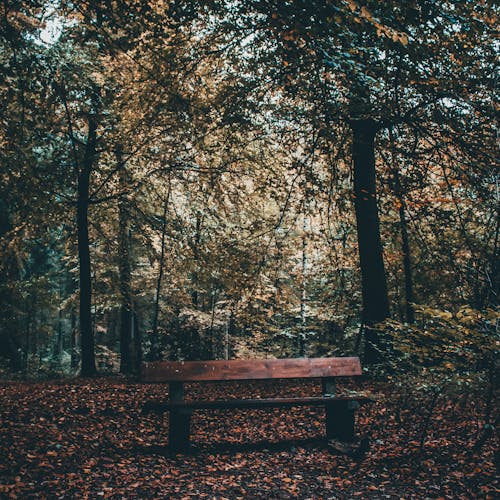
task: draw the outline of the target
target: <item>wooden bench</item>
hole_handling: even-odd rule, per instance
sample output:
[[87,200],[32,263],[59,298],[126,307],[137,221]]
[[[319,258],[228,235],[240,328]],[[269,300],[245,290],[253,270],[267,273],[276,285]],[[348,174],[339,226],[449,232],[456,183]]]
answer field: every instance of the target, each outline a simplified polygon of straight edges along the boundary
[[[194,410],[283,407],[302,406],[324,406],[326,410],[326,435],[328,439],[335,439],[343,441],[352,441],[355,435],[354,428],[354,412],[361,403],[370,401],[369,397],[358,395],[336,395],[336,378],[341,377],[352,377],[362,375],[361,365],[358,357],[340,357],[336,358],[308,358],[286,359],[211,361],[193,361],[179,362],[163,361],[142,363],[142,381],[148,383],[169,383],[169,398],[167,402],[147,402],[143,411],[170,411],[169,428],[169,447],[174,452],[186,451],[190,444],[190,417]],[[273,379],[290,379],[292,378],[303,379],[320,378],[322,382],[322,396],[317,396],[250,399],[202,400],[188,401],[184,399],[184,384],[188,382],[231,381],[247,381]]]

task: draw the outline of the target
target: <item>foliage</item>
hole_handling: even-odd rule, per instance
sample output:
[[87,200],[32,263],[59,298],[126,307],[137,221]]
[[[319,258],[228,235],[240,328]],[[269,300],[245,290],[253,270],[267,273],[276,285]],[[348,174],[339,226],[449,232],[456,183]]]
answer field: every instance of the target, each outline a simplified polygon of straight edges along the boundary
[[498,350],[500,313],[492,308],[479,311],[467,306],[460,308],[454,312],[419,305],[416,309],[418,319],[414,325],[403,324],[393,320],[388,320],[383,327],[391,334],[391,353],[389,361],[392,370],[397,371],[403,369],[406,373],[419,372],[423,374],[432,372],[445,379],[467,382],[469,374],[488,367],[489,362]]
[[[122,303],[132,301],[134,327],[147,354],[184,357],[263,356],[346,353],[357,349],[363,305],[352,167],[352,119],[372,119],[378,126],[375,140],[378,214],[392,317],[387,327],[394,337],[394,354],[407,370],[437,370],[440,345],[445,359],[460,373],[480,367],[480,342],[488,347],[491,338],[482,320],[468,327],[457,320],[420,319],[416,325],[402,326],[408,314],[407,302],[424,303],[436,310],[477,310],[481,316],[498,304],[500,276],[498,266],[499,222],[497,151],[496,44],[493,36],[499,13],[494,2],[297,1],[119,2],[5,2],[1,25],[0,107],[4,122],[0,135],[0,354],[16,370],[27,369],[27,362],[65,351],[73,353],[73,371],[78,363],[78,254],[76,214],[78,175],[85,157],[89,115],[98,109],[97,148],[89,179],[88,224],[92,288],[91,319],[98,344],[119,352]],[[407,283],[413,285],[414,299],[406,297]],[[152,336],[155,328],[161,339],[158,350]],[[407,249],[401,245],[402,233],[407,234]]]
[[485,401],[485,409],[481,419],[483,428],[489,433],[499,422],[493,411],[497,390],[499,330],[500,311],[489,308],[481,312],[465,305],[454,312],[422,306],[416,307],[416,323],[411,325],[391,320],[386,321],[382,327],[390,336],[390,349],[385,354],[386,365],[378,372],[390,381],[396,391],[398,404],[397,419],[401,422],[402,409],[411,400],[420,401],[414,411],[422,416],[423,422],[420,431],[420,450],[422,450],[439,400],[450,397],[476,397]]

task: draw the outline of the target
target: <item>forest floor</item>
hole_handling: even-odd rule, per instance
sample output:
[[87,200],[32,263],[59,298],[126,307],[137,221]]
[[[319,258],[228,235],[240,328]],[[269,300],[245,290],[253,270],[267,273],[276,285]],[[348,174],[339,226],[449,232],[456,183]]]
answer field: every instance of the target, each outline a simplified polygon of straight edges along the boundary
[[[116,379],[107,379],[36,382],[0,382],[0,498],[90,498],[130,499],[135,498],[265,498],[333,499],[368,498],[421,499],[430,498],[499,498],[499,484],[495,469],[494,450],[499,444],[489,439],[479,452],[473,451],[482,426],[483,405],[472,397],[453,400],[441,396],[430,420],[428,404],[413,397],[400,399],[389,386],[363,383],[379,398],[375,404],[364,406],[357,414],[357,432],[370,437],[371,448],[361,461],[334,452],[324,440],[324,410],[311,408],[196,412],[192,420],[193,454],[172,456],[167,450],[166,415],[141,415],[141,408],[146,400],[163,399],[165,386],[143,385]],[[260,394],[319,394],[319,383],[287,381],[254,384],[222,383],[188,386],[192,397],[239,397]],[[427,421],[428,426],[424,446],[419,445]]]

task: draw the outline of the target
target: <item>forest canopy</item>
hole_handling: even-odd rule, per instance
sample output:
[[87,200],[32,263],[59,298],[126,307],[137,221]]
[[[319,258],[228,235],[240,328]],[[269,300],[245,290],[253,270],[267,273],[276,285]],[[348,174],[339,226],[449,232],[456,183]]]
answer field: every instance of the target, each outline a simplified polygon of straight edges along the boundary
[[141,360],[252,358],[363,354],[365,362],[390,365],[396,355],[410,363],[472,367],[490,357],[498,338],[500,200],[498,158],[498,6],[495,2],[306,0],[117,1],[8,1],[0,5],[0,108],[0,370],[33,373],[138,372]]

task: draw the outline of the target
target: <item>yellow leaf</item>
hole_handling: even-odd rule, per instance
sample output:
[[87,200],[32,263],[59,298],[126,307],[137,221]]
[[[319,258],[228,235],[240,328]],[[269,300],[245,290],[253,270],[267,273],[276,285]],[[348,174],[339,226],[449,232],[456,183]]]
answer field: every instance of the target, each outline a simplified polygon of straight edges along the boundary
[[356,2],[352,0],[349,0],[348,2],[348,6],[351,11],[353,12],[357,10],[358,6]]

